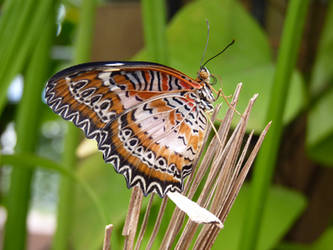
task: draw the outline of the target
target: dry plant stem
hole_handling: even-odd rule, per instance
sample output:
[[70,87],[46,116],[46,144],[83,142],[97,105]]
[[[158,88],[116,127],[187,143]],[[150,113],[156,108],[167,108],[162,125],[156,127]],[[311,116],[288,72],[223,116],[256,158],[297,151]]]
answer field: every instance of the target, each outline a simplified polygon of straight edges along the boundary
[[176,207],[173,212],[172,217],[169,223],[168,227],[161,244],[161,249],[170,249],[171,245],[175,238],[181,227],[185,216],[183,212],[178,208]]
[[150,197],[150,199],[146,209],[143,221],[141,225],[141,226],[138,238],[136,244],[135,248],[136,250],[140,249],[141,244],[147,225],[147,224],[149,217],[153,200],[154,198],[154,193],[152,193]]
[[[236,182],[232,189],[227,201],[220,213],[219,217],[223,223],[234,202],[234,201],[238,194],[241,187],[250,168],[258,152],[266,134],[267,134],[269,128],[271,124],[271,121],[265,128],[261,134],[255,146],[237,178]],[[198,237],[194,247],[194,249],[209,249],[214,243],[219,232],[218,228],[214,227],[210,225],[211,226],[204,226]]]
[[[243,139],[246,131],[246,127],[249,116],[254,103],[258,95],[255,95],[249,102],[248,106],[242,116],[241,120],[238,125],[239,125],[239,132],[237,132],[236,137],[232,142],[233,142],[230,149],[229,154],[226,159],[223,163],[222,170],[219,175],[217,188],[213,203],[211,209],[214,213],[218,213],[223,207],[222,205],[226,203],[225,199],[229,199],[231,190],[234,186],[232,180],[234,179],[234,175],[238,175],[237,166],[242,161],[241,156],[238,163],[234,169],[232,169],[235,164],[238,157]],[[213,231],[217,233],[220,231],[215,228],[204,226],[204,227],[199,235],[198,239],[200,243],[200,236],[205,235],[208,237],[212,234]],[[244,150],[242,154],[244,154]]]
[[158,232],[161,224],[162,219],[164,214],[168,199],[166,196],[165,198],[163,198],[159,212],[157,218],[153,231],[146,248],[147,250],[151,248]]
[[225,197],[223,201],[220,205],[220,207],[224,208],[230,196],[230,194],[235,183],[236,183],[237,177],[239,173],[247,152],[249,146],[253,136],[254,131],[252,130],[248,138],[241,155],[239,159],[233,174],[230,181],[230,185],[227,191],[229,192],[225,195]]
[[[233,172],[234,173],[231,178],[230,185],[228,189],[228,194],[226,194],[223,201],[221,202],[220,206],[224,211],[227,201],[233,196],[229,194],[232,192],[232,188],[235,184],[237,176],[242,165],[251,140],[253,135],[253,131],[252,131],[249,136],[243,150],[236,167]],[[218,234],[219,230],[218,230],[214,227],[204,227],[201,231],[196,241],[195,248],[196,249],[209,249],[209,246],[205,245],[201,247],[200,242],[206,244],[209,242],[213,240],[214,239],[212,231],[213,233],[214,229]],[[222,180],[218,180],[215,184],[215,186],[217,186],[221,181]],[[223,219],[221,221],[224,223]],[[216,188],[216,187],[215,188],[214,186],[214,191]],[[203,238],[204,236],[204,240],[203,242]]]
[[[229,167],[232,163],[230,154],[233,154],[239,133],[241,121],[237,126],[224,148],[219,148],[215,149],[216,153],[207,179],[198,199],[197,203],[202,206],[207,207],[209,203],[208,197],[213,197],[214,187],[217,187],[213,183],[217,183],[219,179],[225,180],[226,173],[231,168]],[[191,221],[188,221],[179,240],[176,249],[187,249],[190,245],[193,238],[199,225]],[[215,214],[217,213],[211,208],[210,210]],[[218,190],[215,194],[215,197],[218,193]],[[220,193],[224,190],[219,190]]]
[[270,126],[271,126],[271,122],[269,122],[266,126],[264,130],[262,132],[255,146],[246,162],[239,175],[236,182],[237,182],[230,196],[231,197],[232,197],[226,205],[226,209],[224,213],[220,214],[223,215],[218,217],[223,221],[225,221],[226,217],[230,210],[234,202],[235,198],[236,198],[243,183],[254,160],[268,131]]
[[[197,202],[200,205],[206,207],[209,203],[208,198],[213,196],[208,194],[212,191],[212,187],[218,174],[217,183],[218,183],[217,188],[211,209],[210,210],[215,214],[217,213],[226,194],[230,188],[232,177],[232,175],[237,174],[234,170],[235,163],[238,157],[241,146],[246,129],[246,125],[254,102],[257,96],[255,96],[250,100],[249,104],[240,121],[228,142],[225,148],[221,148],[217,153],[214,160],[206,182],[204,187]],[[192,240],[199,225],[191,221],[188,221],[175,249],[186,249],[189,247]]]
[[124,247],[125,250],[133,249],[134,241],[139,218],[140,212],[143,196],[142,192],[139,187],[135,186],[132,191],[131,198],[125,223],[122,233],[122,234],[125,238]]
[[[219,129],[218,133],[213,139],[207,150],[201,165],[197,172],[187,197],[191,199],[195,193],[207,170],[212,160],[215,153],[217,149],[223,149],[231,123],[242,85],[241,83],[237,85],[231,105],[228,110],[226,115]],[[173,228],[172,235],[166,235],[162,242],[162,247],[170,247],[180,229],[184,219],[184,214],[182,213],[178,215],[179,211],[175,211],[174,214],[177,213],[173,218],[179,219],[175,221],[171,220],[168,228],[167,233],[169,232],[169,228]],[[178,242],[188,243],[187,234],[194,234],[195,233],[191,230],[195,230],[194,227],[196,228],[197,224],[190,221],[188,221],[185,230],[188,230],[186,235],[186,232],[182,234],[181,238]],[[209,182],[208,186],[211,186],[218,170],[216,165],[215,170],[210,172],[208,179],[213,180]],[[181,249],[186,245],[177,245],[176,248]],[[220,142],[215,138],[218,136],[221,138]],[[188,225],[196,225],[190,228]],[[199,201],[198,205],[202,205]],[[216,174],[211,174],[213,172]],[[207,188],[205,184],[206,190]],[[165,238],[168,237],[168,239]]]
[[[231,188],[234,184],[236,180],[238,174],[242,165],[252,138],[254,130],[253,132],[253,129],[248,137],[248,138],[238,162],[236,168],[235,168],[231,177],[230,185],[228,189],[229,194],[225,195],[223,202],[220,205],[220,207],[224,208],[225,204],[226,203],[228,199],[232,188]],[[213,198],[214,193],[217,188],[217,185],[223,180],[218,179],[215,183],[210,195],[209,199],[207,199],[207,201],[211,201]],[[208,203],[206,202],[205,206],[208,206]]]
[[111,235],[113,227],[113,226],[114,225],[110,224],[105,227],[105,234],[103,246],[103,250],[111,250]]
[[[241,187],[250,168],[260,148],[264,138],[267,133],[269,128],[271,124],[271,122],[270,121],[261,134],[254,148],[249,157],[242,170],[240,174],[237,182],[235,186],[234,187],[229,204],[226,204],[224,211],[224,214],[223,214],[219,216],[221,218],[223,215],[223,220],[225,220],[227,215],[229,212],[234,202],[234,201],[238,194]],[[215,241],[219,231],[215,228],[211,228],[212,233],[209,234],[210,236],[208,240],[206,241],[206,245],[205,247],[211,246],[213,245]],[[204,249],[208,249],[206,248],[201,248]]]
[[[214,160],[213,160],[210,172],[209,172],[207,180],[197,202],[201,205],[204,205],[205,202],[217,176],[219,171],[223,170],[225,165],[226,159],[228,155],[231,150],[232,142],[234,141],[237,134],[239,130],[239,126],[238,124],[234,131],[224,148],[219,148],[215,154]],[[225,163],[221,167],[221,162]]]
[[[249,116],[254,103],[257,97],[257,95],[254,96],[254,97],[250,99],[248,106],[245,111],[241,119],[240,124],[240,128],[239,133],[237,133],[236,137],[230,151],[230,156],[225,159],[227,160],[223,163],[226,164],[226,167],[235,165],[235,163],[238,157],[241,147],[246,130],[246,127]],[[224,182],[219,182],[220,184],[217,189],[216,191],[217,195],[215,197],[211,208],[214,213],[218,212],[219,208],[221,207],[221,203],[225,194],[224,190],[228,187],[226,184],[230,185],[227,180],[230,180],[230,177],[228,175],[228,171],[221,171],[221,174],[224,175],[221,179]]]

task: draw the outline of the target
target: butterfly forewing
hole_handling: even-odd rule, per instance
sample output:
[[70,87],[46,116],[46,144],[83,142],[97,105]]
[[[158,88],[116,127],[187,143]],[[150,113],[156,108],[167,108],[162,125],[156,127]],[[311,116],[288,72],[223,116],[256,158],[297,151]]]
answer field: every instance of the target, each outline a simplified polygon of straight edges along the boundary
[[124,175],[129,188],[135,185],[139,185],[145,195],[155,191],[162,197],[169,191],[182,191],[184,177],[192,171],[192,163],[201,147],[206,128],[206,120],[203,109],[198,104],[198,98],[194,91],[200,88],[200,84],[183,74],[171,68],[157,64],[141,62],[102,62],[78,65],[60,72],[53,76],[46,85],[46,102],[57,113],[67,120],[71,120],[75,125],[82,129],[87,137],[96,139],[105,161],[113,164],[116,171]]

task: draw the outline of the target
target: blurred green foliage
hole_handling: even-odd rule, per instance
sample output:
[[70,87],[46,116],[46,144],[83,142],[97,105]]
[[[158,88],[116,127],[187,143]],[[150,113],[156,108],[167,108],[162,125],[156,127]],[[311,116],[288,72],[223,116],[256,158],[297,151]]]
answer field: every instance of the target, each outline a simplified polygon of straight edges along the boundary
[[[207,58],[214,55],[234,38],[237,43],[222,55],[209,63],[208,67],[212,73],[222,78],[222,86],[226,95],[231,94],[238,82],[243,81],[239,110],[243,110],[249,98],[256,93],[260,93],[248,127],[258,132],[263,128],[270,98],[276,65],[272,56],[273,52],[265,33],[249,13],[237,1],[227,0],[198,0],[188,4],[176,14],[166,29],[166,39],[158,40],[163,34],[165,24],[160,19],[156,24],[150,23],[162,16],[145,16],[145,31],[152,32],[145,35],[145,42],[148,47],[140,52],[134,59],[164,62],[194,77],[198,70],[206,39],[207,29],[205,19],[209,20],[211,30]],[[66,11],[60,35],[55,38],[56,23],[49,24],[45,21],[58,13],[59,1],[15,0],[1,1],[0,32],[0,57],[2,61],[0,68],[0,116],[6,107],[8,85],[17,74],[24,74],[24,96],[30,95],[28,85],[37,84],[36,91],[31,97],[38,100],[36,110],[31,100],[24,105],[27,110],[15,119],[17,132],[24,144],[27,140],[37,148],[43,147],[39,140],[30,140],[29,136],[38,137],[26,126],[21,125],[31,118],[34,130],[48,121],[58,119],[42,102],[40,89],[51,70],[56,71],[61,65],[70,63],[54,58],[48,62],[44,62],[51,53],[51,46],[57,45],[74,46],[75,63],[88,60],[90,51],[90,42],[94,11],[86,5],[86,23],[81,23],[79,16],[84,14],[80,4],[64,1]],[[99,152],[78,162],[72,158],[73,165],[71,169],[66,169],[64,163],[48,162],[43,158],[33,156],[35,149],[20,152],[17,147],[14,157],[0,156],[0,165],[9,164],[20,170],[27,163],[47,169],[51,168],[78,184],[75,189],[69,191],[73,183],[64,192],[72,192],[70,203],[66,203],[62,206],[64,210],[73,209],[72,220],[62,219],[70,230],[64,233],[61,244],[55,239],[56,249],[66,249],[69,240],[73,249],[100,249],[104,233],[104,217],[116,226],[112,236],[113,249],[118,249],[122,247],[121,229],[125,219],[130,192],[126,187],[122,176],[116,175],[111,166],[105,164]],[[288,83],[289,87],[288,96],[284,97],[286,104],[286,110],[283,117],[283,125],[287,124],[303,111],[309,111],[307,138],[308,154],[316,161],[329,166],[333,166],[333,160],[331,150],[333,146],[333,122],[332,118],[333,96],[332,92],[333,38],[333,5],[330,1],[326,24],[320,40],[320,44],[313,70],[309,89],[305,83],[301,73],[292,69],[292,78]],[[325,232],[322,237],[310,246],[292,244],[280,241],[306,207],[306,201],[300,193],[274,186],[268,189],[268,198],[258,239],[258,249],[300,250],[307,249],[328,249],[327,246],[332,246],[332,226]],[[238,249],[245,217],[247,213],[246,209],[250,188],[246,185],[242,190],[228,218],[224,229],[220,234],[213,249]],[[20,222],[14,220],[12,228],[19,224],[21,229],[13,231],[6,228],[7,249],[15,245],[23,249],[25,237],[25,215]],[[12,187],[26,189],[22,197],[16,199],[12,206],[18,210],[23,203],[29,204],[29,185],[22,186],[22,183],[12,182]],[[38,42],[44,35],[40,32],[45,25],[49,25],[45,33],[49,32],[50,45],[47,49]],[[152,230],[160,202],[155,200],[147,234]],[[167,213],[162,223],[161,234],[163,233],[173,208],[173,204],[168,204]],[[146,12],[154,8],[166,12],[162,5],[150,6],[146,0]],[[75,142],[71,150],[66,150],[70,158],[75,154]],[[162,238],[159,234],[153,248],[157,249]],[[31,116],[29,112],[37,112],[44,115],[37,117]],[[31,65],[38,55],[39,64]],[[81,35],[77,36],[76,29],[81,29]],[[0,122],[8,122],[3,115]]]
[[[57,214],[57,228],[53,239],[52,250],[58,250],[67,249],[71,244],[69,235],[73,230],[73,217],[76,212],[74,209],[73,202],[75,195],[75,185],[71,180],[64,176],[62,176],[59,184],[59,188],[58,197],[59,195]],[[74,49],[73,64],[79,64],[90,60],[91,54],[92,39],[94,30],[93,31],[96,9],[96,0],[83,0],[81,3],[76,36]],[[75,172],[77,165],[77,159],[76,152],[80,139],[79,131],[73,124],[68,123],[66,134],[64,140],[64,150],[62,160],[63,166],[70,171]]]
[[320,40],[318,51],[311,78],[310,85],[309,96],[311,101],[309,105],[310,112],[309,112],[307,132],[307,143],[309,155],[315,160],[327,166],[333,166],[333,156],[332,152],[333,146],[333,117],[332,113],[333,101],[333,65],[332,61],[333,55],[333,4],[331,0],[327,13],[326,22]]
[[[264,126],[265,120],[265,116],[268,106],[274,71],[274,63],[272,57],[272,50],[269,45],[268,40],[263,31],[251,16],[243,8],[237,1],[206,1],[195,1],[187,6],[177,13],[168,26],[167,32],[169,61],[171,66],[184,72],[193,77],[196,77],[206,40],[207,32],[207,27],[204,20],[208,19],[210,26],[210,36],[206,58],[213,56],[234,38],[237,42],[222,55],[215,59],[207,65],[211,73],[222,78],[222,86],[223,90],[226,95],[232,94],[237,83],[243,82],[242,94],[238,106],[241,111],[246,107],[248,101],[255,93],[259,93],[259,97],[256,103],[257,108],[254,109],[251,115],[256,118],[250,120],[248,126],[248,130],[255,129],[258,133]],[[302,79],[299,73],[295,71],[290,86],[290,91],[287,100],[287,107],[284,119],[287,122],[294,118],[304,104],[305,98],[304,96],[305,92]],[[147,50],[143,50],[134,58],[138,60],[151,60],[151,56]],[[222,97],[219,101],[223,103]],[[222,113],[220,118],[223,119]],[[221,84],[219,80],[217,84]]]

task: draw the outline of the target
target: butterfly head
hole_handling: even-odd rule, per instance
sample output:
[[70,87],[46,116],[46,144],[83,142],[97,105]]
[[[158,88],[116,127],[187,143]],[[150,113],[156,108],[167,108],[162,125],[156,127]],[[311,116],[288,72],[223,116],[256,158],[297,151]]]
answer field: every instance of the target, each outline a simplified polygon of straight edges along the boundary
[[211,75],[209,71],[206,67],[201,67],[199,72],[198,73],[198,79],[202,82],[207,83],[205,84],[210,84],[210,79]]

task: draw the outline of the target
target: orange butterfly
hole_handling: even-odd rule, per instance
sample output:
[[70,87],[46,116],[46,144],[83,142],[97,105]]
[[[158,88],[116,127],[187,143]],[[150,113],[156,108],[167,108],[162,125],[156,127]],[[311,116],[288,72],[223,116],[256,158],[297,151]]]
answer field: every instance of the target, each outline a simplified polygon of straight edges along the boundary
[[192,164],[202,146],[207,124],[205,112],[213,109],[212,103],[215,99],[212,93],[210,85],[210,74],[205,67],[201,67],[197,79],[193,79],[174,69],[160,64],[145,62],[114,62],[97,62],[82,64],[68,68],[54,75],[47,83],[45,96],[47,104],[51,107],[53,111],[83,130],[87,138],[94,138],[98,144],[98,148],[102,151],[105,162],[112,164],[117,172],[125,176],[128,188],[139,185],[145,196],[154,191],[163,198],[167,192],[182,191],[184,178],[192,172]]

